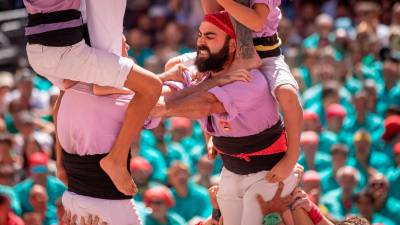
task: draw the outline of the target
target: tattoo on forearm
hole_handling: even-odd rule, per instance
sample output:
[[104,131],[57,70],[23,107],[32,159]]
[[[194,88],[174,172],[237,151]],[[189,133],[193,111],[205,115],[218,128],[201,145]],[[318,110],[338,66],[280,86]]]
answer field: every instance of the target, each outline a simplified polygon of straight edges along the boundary
[[[250,59],[254,57],[254,52],[255,54],[254,47],[252,37],[252,31],[233,18],[232,19],[234,24],[234,28],[236,33],[239,51],[239,54],[240,58],[245,59]],[[236,2],[246,6],[250,8],[250,0],[235,0]]]

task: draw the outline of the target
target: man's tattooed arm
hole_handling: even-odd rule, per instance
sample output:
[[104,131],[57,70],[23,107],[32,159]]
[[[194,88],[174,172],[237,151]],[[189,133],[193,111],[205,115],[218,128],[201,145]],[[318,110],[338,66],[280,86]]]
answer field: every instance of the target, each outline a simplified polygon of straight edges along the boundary
[[[232,22],[233,21],[234,28],[236,33],[239,51],[239,54],[240,58],[246,60],[251,59],[255,57],[255,52],[252,37],[252,31],[248,28],[237,21],[232,17],[231,18]],[[235,0],[236,2],[246,6],[250,8],[250,0]]]

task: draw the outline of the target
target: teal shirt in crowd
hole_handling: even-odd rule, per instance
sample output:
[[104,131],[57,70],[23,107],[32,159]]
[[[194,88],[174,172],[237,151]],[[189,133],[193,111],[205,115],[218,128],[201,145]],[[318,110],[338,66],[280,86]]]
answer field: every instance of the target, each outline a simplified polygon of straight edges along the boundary
[[395,198],[400,201],[400,167],[393,167],[388,170],[387,177],[389,181],[389,196]]
[[389,218],[393,220],[394,221],[399,222],[400,220],[400,201],[396,199],[389,196],[386,202],[386,205],[380,210],[376,212],[387,218]]
[[395,222],[388,218],[383,216],[378,213],[374,213],[372,217],[372,225],[376,224],[393,225],[399,225],[395,223]]
[[187,223],[182,217],[177,214],[172,212],[168,212],[166,218],[167,216],[167,223],[162,223],[158,222],[154,217],[153,218],[150,212],[147,212],[144,217],[143,221],[143,225],[186,225]]
[[357,118],[355,116],[353,119],[345,120],[343,126],[344,131],[348,134],[354,134],[361,129],[364,129],[370,133],[372,139],[372,143],[373,147],[378,149],[382,149],[382,145],[381,138],[384,132],[383,119],[379,116],[373,113],[366,113],[364,123],[361,124],[357,122]]
[[[48,205],[47,203],[49,216],[51,218],[57,218],[56,213],[56,202],[63,194],[66,189],[65,185],[59,180],[55,177],[49,175],[47,178],[47,182],[46,189],[48,197]],[[33,208],[29,202],[29,197],[31,190],[34,185],[33,179],[29,178],[17,184],[14,188],[18,198],[20,200],[22,213],[23,214],[27,212],[33,212]]]
[[166,177],[167,167],[165,163],[165,161],[161,154],[160,155],[159,151],[152,148],[142,148],[139,153],[140,156],[147,159],[152,166],[152,173],[150,177],[150,180],[162,183],[166,183],[167,179]]
[[338,135],[335,133],[331,131],[327,130],[323,130],[320,134],[320,136],[318,152],[322,152],[330,155],[331,153],[331,147],[335,144],[339,143]]
[[171,189],[174,196],[176,204],[171,210],[176,213],[182,216],[188,223],[192,218],[196,216],[204,218],[208,218],[211,214],[212,208],[207,189],[191,182],[189,182],[188,189],[188,195],[185,197],[181,197],[177,194],[175,189]]
[[327,193],[331,191],[339,188],[339,185],[334,176],[332,168],[331,170],[326,170],[320,173],[321,183],[322,193]]
[[344,84],[344,87],[349,91],[351,95],[355,95],[357,93],[362,90],[363,86],[362,82],[357,78],[353,76],[351,76],[347,78]]
[[148,48],[144,48],[139,51],[140,52],[134,51],[131,47],[128,52],[128,56],[132,57],[136,60],[135,61],[139,66],[144,67],[145,61],[154,54],[152,50],[153,49]]
[[20,215],[22,214],[22,210],[21,207],[20,202],[13,188],[8,186],[2,185],[0,185],[0,193],[4,194],[9,197],[10,201],[10,204],[13,211],[16,215]]
[[348,215],[354,213],[354,207],[352,204],[347,210],[346,208],[341,201],[342,191],[340,188],[338,188],[323,195],[321,201],[326,207],[327,208],[330,215],[337,220],[342,220]]
[[[314,161],[314,166],[316,171],[320,172],[331,169],[331,156],[325,153],[321,152],[316,152],[315,158]],[[306,171],[310,170],[310,165],[307,164],[304,153],[302,151],[301,153],[298,162],[300,164],[304,167],[304,171]]]
[[389,90],[385,87],[383,90],[382,94],[379,96],[376,108],[377,114],[381,116],[382,117],[384,117],[386,112],[389,107],[394,106],[400,107],[400,83],[399,81],[396,85]]

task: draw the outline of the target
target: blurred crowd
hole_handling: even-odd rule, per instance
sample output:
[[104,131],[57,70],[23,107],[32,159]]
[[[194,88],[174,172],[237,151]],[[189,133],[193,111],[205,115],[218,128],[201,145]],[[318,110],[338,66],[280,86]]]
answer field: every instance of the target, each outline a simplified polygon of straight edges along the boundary
[[[393,0],[367,1],[345,0],[282,0],[283,17],[279,29],[279,35],[283,42],[283,52],[300,87],[299,93],[304,109],[304,130],[301,137],[302,150],[299,162],[305,169],[302,186],[310,198],[329,219],[339,221],[350,215],[358,215],[366,218],[371,224],[400,225],[400,125],[400,4]],[[54,132],[52,109],[59,92],[51,83],[31,70],[22,53],[13,67],[0,73],[0,224],[52,225],[64,223],[60,220],[63,211],[60,198],[66,187],[55,177]],[[207,189],[218,183],[222,162],[219,158],[211,162],[206,155],[206,147],[201,129],[197,122],[182,118],[165,119],[155,130],[144,130],[139,144],[132,147],[133,158],[130,165],[133,177],[140,190],[135,197],[138,212],[144,221],[144,225],[161,224],[175,225],[194,224],[200,219],[210,217],[212,208]],[[162,71],[167,60],[174,56],[193,51],[196,47],[197,28],[203,16],[199,0],[128,0],[125,22],[127,40],[131,47],[129,54],[141,66],[154,72]],[[20,0],[0,0],[0,10],[8,10],[23,7]],[[0,43],[7,43],[7,36],[0,32]]]

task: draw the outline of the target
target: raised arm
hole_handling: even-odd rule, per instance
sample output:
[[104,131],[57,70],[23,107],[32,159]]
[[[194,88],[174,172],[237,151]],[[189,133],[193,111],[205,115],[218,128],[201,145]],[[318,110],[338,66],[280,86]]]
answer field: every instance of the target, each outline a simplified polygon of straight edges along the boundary
[[217,12],[223,9],[217,2],[216,0],[201,0],[201,4],[203,9],[203,11],[206,15],[208,13]]
[[259,3],[255,4],[253,8],[250,8],[247,0],[241,0],[237,1],[229,0],[218,0],[218,3],[238,22],[250,29],[254,31],[258,32],[262,29],[264,24],[266,23],[269,12],[269,7],[265,4]]

